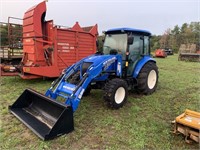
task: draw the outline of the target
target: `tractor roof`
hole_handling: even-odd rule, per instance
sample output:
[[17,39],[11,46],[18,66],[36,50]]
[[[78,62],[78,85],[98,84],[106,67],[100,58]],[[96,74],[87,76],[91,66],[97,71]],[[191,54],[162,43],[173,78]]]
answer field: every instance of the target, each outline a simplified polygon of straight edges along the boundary
[[129,32],[133,32],[133,33],[145,35],[150,36],[151,34],[149,31],[145,30],[138,29],[132,28],[112,28],[114,29],[110,29],[105,32],[108,33],[116,33]]

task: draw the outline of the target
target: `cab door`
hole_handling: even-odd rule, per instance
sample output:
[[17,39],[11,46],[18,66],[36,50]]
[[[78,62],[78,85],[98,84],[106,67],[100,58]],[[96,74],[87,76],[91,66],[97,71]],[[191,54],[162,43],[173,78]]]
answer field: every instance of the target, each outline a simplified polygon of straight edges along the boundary
[[133,35],[134,39],[133,44],[129,45],[129,53],[128,62],[129,62],[127,74],[128,76],[132,76],[133,71],[135,66],[139,59],[140,61],[141,57],[142,53],[143,55],[143,36],[139,35]]

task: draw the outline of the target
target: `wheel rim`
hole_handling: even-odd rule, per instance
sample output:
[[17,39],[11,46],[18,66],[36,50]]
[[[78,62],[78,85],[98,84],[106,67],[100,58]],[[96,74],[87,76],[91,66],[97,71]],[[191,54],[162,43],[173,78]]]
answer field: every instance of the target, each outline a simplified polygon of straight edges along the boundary
[[155,70],[151,70],[148,76],[148,85],[149,89],[153,89],[155,86],[157,79],[157,75]]
[[121,88],[118,88],[115,94],[115,102],[118,104],[122,103],[125,97],[125,89],[123,87],[119,87]]

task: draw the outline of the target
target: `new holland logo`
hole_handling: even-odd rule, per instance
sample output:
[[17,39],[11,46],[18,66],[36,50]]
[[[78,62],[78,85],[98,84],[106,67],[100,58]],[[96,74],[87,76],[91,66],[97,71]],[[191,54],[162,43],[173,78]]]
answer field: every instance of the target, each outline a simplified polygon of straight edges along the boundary
[[110,65],[116,61],[116,57],[114,57],[108,60],[103,63],[104,67],[104,70],[108,69]]
[[69,87],[65,85],[62,87],[68,90],[74,91],[75,89],[76,88]]

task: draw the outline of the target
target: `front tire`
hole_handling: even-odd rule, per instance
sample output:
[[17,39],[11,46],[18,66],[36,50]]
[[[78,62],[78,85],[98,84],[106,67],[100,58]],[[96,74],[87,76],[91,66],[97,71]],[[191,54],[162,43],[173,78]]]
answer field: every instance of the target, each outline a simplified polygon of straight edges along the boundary
[[137,80],[138,78],[138,86],[136,88],[138,92],[143,94],[147,95],[151,94],[156,90],[158,81],[158,68],[154,62],[148,62],[148,63],[144,65],[139,74]]
[[127,82],[125,80],[117,78],[110,80],[107,84],[106,82],[105,89],[104,98],[106,101],[109,107],[116,109],[117,109],[123,106],[127,100],[128,88]]

